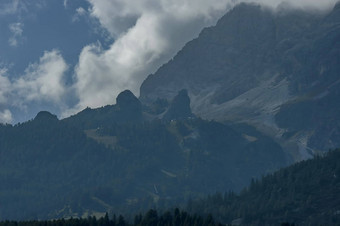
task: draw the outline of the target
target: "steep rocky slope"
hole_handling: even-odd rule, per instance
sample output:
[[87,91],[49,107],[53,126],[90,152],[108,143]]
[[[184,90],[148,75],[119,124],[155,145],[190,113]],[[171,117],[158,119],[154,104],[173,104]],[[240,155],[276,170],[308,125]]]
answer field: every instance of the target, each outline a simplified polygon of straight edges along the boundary
[[245,122],[254,125],[260,130],[270,135],[276,139],[288,150],[295,150],[290,153],[297,159],[307,158],[317,152],[340,146],[339,107],[338,108],[340,81],[340,4],[338,3],[331,12],[309,12],[286,8],[279,9],[275,12],[255,4],[240,4],[219,20],[216,26],[207,28],[202,31],[198,38],[188,43],[174,58],[145,80],[140,89],[140,100],[145,103],[149,103],[158,98],[170,99],[181,89],[187,89],[191,98],[191,105],[194,113],[204,118],[222,121]]

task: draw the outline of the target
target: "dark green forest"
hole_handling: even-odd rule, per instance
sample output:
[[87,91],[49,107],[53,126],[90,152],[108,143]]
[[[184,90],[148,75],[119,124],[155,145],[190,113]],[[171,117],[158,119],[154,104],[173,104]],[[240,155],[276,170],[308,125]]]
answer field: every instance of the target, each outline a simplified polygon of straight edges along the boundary
[[167,211],[161,214],[160,214],[155,210],[151,209],[143,215],[141,214],[137,214],[132,221],[127,220],[121,215],[118,216],[114,215],[110,218],[107,213],[105,216],[98,219],[96,217],[80,218],[62,219],[58,220],[40,221],[35,220],[29,221],[23,221],[19,222],[15,221],[8,221],[0,222],[0,226],[83,226],[87,225],[92,226],[219,226],[223,224],[216,223],[211,215],[203,217],[196,215],[191,215],[184,211],[181,211],[177,208],[172,211]]
[[[182,202],[190,197],[201,197],[205,194],[226,190],[238,190],[247,185],[251,177],[255,177],[285,165],[284,156],[279,146],[260,137],[256,142],[250,142],[232,129],[222,124],[198,119],[172,122],[153,121],[136,124],[112,124],[105,127],[83,131],[73,127],[64,122],[54,121],[44,122],[37,119],[17,126],[0,126],[1,175],[0,196],[2,203],[9,203],[8,207],[0,211],[0,218],[22,216],[26,218],[40,218],[70,215],[80,216],[89,209],[98,212],[106,212],[118,208],[123,211],[133,209],[137,211],[140,206],[157,207],[163,203],[168,205]],[[265,144],[273,146],[273,152],[266,153]],[[252,154],[258,150],[257,157]],[[242,158],[245,154],[249,158]]]
[[328,153],[323,157],[317,156],[313,159],[301,162],[268,175],[259,180],[255,179],[251,181],[251,185],[237,194],[233,192],[217,193],[206,198],[199,200],[190,201],[188,205],[188,210],[190,213],[207,214],[212,214],[219,222],[226,223],[230,223],[237,218],[243,225],[276,225],[280,222],[290,222],[299,225],[340,225],[340,150],[335,150]]
[[250,185],[239,193],[229,192],[223,193],[216,193],[204,198],[188,201],[185,211],[181,211],[177,208],[171,210],[163,211],[152,209],[141,214],[129,215],[124,215],[106,214],[105,216],[97,218],[94,215],[86,218],[73,218],[54,220],[6,221],[0,222],[0,226],[18,226],[33,225],[37,226],[88,225],[96,226],[153,225],[232,225],[240,224],[243,225],[283,225],[287,226],[300,225],[339,225],[340,221],[340,200],[338,195],[340,191],[340,150],[329,151],[325,156],[317,156],[312,159],[298,163],[263,177],[258,180],[252,180]]

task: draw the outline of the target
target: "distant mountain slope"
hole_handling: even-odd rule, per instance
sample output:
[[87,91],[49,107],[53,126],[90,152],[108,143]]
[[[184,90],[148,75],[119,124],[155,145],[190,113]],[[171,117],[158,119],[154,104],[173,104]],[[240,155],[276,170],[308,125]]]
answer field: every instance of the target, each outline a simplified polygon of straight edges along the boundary
[[[340,146],[339,105],[335,103],[340,101],[338,93],[340,86],[340,5],[339,2],[330,13],[318,13],[283,8],[275,12],[255,4],[249,4],[241,3],[220,19],[216,26],[207,28],[202,31],[198,38],[188,43],[174,58],[145,80],[140,88],[140,100],[146,104],[158,98],[171,99],[181,89],[187,89],[192,100],[191,105],[194,113],[200,117],[222,121],[245,122],[254,125],[260,130],[282,141],[283,145],[292,149],[292,144],[298,144],[299,156],[295,155],[296,159],[303,159],[318,151],[322,151]],[[291,126],[298,121],[299,127]]]
[[190,102],[187,92],[183,90],[169,104],[158,101],[150,107],[144,107],[130,91],[124,91],[117,98],[117,104],[96,109],[87,109],[67,119],[58,120],[56,116],[48,112],[40,112],[33,120],[17,125],[0,125],[0,220],[11,219],[21,220],[77,216],[85,216],[89,214],[103,213],[112,211],[130,213],[153,207],[182,203],[190,197],[200,197],[216,191],[233,190],[238,191],[248,184],[252,177],[258,177],[288,164],[287,157],[277,143],[258,132],[244,129],[238,130],[217,122],[198,119],[191,113]]
[[205,214],[212,213],[215,218],[221,222],[230,223],[238,221],[242,225],[278,225],[284,222],[296,223],[294,225],[338,225],[340,221],[340,149],[329,153],[324,157],[317,157],[313,159],[299,163],[262,178],[262,180],[253,180],[252,184],[239,195],[225,193],[224,197],[220,194],[213,195],[204,200],[191,202],[189,206],[189,210],[194,213]]

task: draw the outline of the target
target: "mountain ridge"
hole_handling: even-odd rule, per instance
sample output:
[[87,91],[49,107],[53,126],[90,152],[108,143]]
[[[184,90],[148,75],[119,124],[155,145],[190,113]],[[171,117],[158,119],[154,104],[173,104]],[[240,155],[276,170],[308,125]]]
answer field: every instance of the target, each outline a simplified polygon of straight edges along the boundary
[[88,108],[69,118],[58,120],[56,116],[46,111],[40,111],[33,120],[15,125],[0,125],[0,198],[0,202],[5,204],[7,208],[0,208],[0,220],[9,219],[46,219],[68,217],[78,217],[107,212],[137,212],[151,207],[158,208],[181,204],[190,197],[199,197],[217,190],[239,190],[248,184],[250,179],[286,166],[290,162],[289,158],[275,141],[252,129],[235,128],[213,121],[203,120],[194,116],[190,109],[190,100],[186,91],[182,89],[170,104],[159,100],[152,106],[146,107],[129,91],[123,91],[117,98],[117,104],[94,109]]

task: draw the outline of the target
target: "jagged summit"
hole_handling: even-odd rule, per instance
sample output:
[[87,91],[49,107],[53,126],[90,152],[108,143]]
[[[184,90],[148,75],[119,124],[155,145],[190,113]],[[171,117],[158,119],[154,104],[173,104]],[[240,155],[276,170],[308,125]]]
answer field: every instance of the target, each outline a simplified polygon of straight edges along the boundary
[[36,116],[34,119],[34,121],[58,121],[58,120],[57,116],[47,111],[40,111]]

